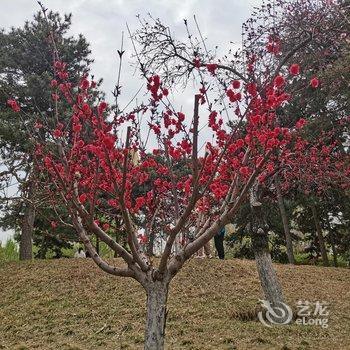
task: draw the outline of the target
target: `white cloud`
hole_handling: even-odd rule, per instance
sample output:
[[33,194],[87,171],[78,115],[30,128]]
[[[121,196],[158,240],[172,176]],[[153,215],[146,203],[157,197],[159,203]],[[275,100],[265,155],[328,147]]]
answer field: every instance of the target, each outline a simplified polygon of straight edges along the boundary
[[[233,0],[229,1],[221,0],[212,1],[208,0],[151,0],[147,1],[137,0],[52,0],[45,0],[44,5],[49,9],[63,13],[73,13],[72,34],[83,33],[91,44],[92,56],[95,60],[93,67],[94,76],[105,78],[103,87],[108,94],[112,90],[115,83],[117,62],[116,57],[116,50],[120,47],[121,31],[126,32],[126,21],[132,29],[136,29],[138,25],[136,15],[146,16],[149,11],[153,16],[160,18],[171,27],[175,35],[181,37],[186,36],[182,20],[187,17],[190,21],[193,15],[196,15],[203,33],[208,39],[207,43],[212,48],[218,43],[224,53],[230,42],[239,43],[241,35],[241,25],[248,17],[253,6],[260,4],[262,0]],[[36,1],[20,0],[1,0],[0,22],[5,29],[23,24],[25,20],[30,20],[39,7]],[[132,95],[139,85],[139,80],[130,76],[134,71],[126,66],[123,73],[126,79],[123,81],[125,101]],[[126,40],[126,65],[130,60],[132,50],[130,42]]]

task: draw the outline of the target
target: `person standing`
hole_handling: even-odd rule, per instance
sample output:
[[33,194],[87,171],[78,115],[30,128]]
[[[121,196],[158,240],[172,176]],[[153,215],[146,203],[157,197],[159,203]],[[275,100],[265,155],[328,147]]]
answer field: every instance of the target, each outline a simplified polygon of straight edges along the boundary
[[75,258],[86,258],[86,255],[84,251],[80,246],[78,249],[79,250],[75,252],[74,257]]
[[216,248],[219,259],[223,260],[225,257],[224,244],[225,228],[223,228],[214,236],[214,240],[215,248]]

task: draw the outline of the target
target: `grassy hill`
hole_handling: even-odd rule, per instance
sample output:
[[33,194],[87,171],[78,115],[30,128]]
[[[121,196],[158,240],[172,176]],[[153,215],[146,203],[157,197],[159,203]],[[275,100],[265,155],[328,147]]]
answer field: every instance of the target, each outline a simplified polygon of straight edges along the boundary
[[[252,317],[256,312],[258,299],[262,298],[254,262],[243,260],[194,260],[189,262],[172,283],[169,299],[166,339],[167,349],[336,349],[350,349],[350,270],[307,266],[276,266],[283,285],[287,301],[292,307],[298,300],[321,301],[330,302],[329,327],[292,325],[267,328]],[[8,263],[0,265],[0,349],[22,350],[33,349],[91,350],[142,349],[145,293],[133,280],[112,277],[101,272],[91,260],[63,259],[54,261],[38,261],[27,263]]]

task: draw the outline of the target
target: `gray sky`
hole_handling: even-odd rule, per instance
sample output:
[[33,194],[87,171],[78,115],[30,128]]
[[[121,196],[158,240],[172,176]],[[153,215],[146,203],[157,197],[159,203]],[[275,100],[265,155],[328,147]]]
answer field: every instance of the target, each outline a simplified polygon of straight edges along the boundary
[[[260,5],[262,1],[258,0],[160,0],[55,0],[42,0],[46,8],[63,13],[73,13],[72,35],[83,33],[91,45],[92,55],[95,61],[92,67],[92,73],[97,77],[105,79],[102,88],[107,94],[107,99],[112,98],[110,93],[115,85],[117,64],[116,57],[116,51],[120,46],[121,33],[126,31],[125,25],[127,21],[132,31],[138,27],[136,15],[139,14],[144,17],[149,13],[154,17],[158,17],[171,28],[176,37],[181,38],[185,36],[183,21],[184,17],[190,21],[195,14],[203,34],[207,39],[207,45],[212,48],[216,45],[220,46],[219,52],[225,52],[232,41],[236,46],[240,46],[241,25],[249,16],[254,6]],[[8,30],[12,26],[22,26],[25,20],[30,20],[39,7],[36,0],[0,0],[1,9],[0,16],[0,26]],[[134,70],[128,66],[132,52],[130,43],[125,35],[125,45],[126,53],[122,75],[122,104],[128,102],[142,84],[138,76],[133,76]],[[185,111],[193,104],[191,96],[182,99],[181,105]],[[0,241],[4,241],[12,232],[0,232]]]

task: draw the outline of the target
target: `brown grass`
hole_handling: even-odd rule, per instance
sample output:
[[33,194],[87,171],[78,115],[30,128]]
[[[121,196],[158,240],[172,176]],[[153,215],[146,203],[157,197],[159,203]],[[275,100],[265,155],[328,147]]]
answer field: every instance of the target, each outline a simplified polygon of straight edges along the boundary
[[[277,270],[282,282],[286,298],[290,305],[295,305],[297,300],[326,301],[330,303],[329,327],[292,325],[267,328],[255,320],[258,301],[262,297],[254,261],[238,260],[201,260],[197,259],[187,264],[171,285],[166,335],[167,349],[285,349],[350,349],[350,270],[305,266],[291,266],[277,265]],[[89,260],[70,259],[54,261],[38,261],[27,263],[8,263],[0,266],[0,349],[22,350],[33,349],[91,350],[142,349],[145,295],[143,289],[132,280],[112,277],[103,273]]]

